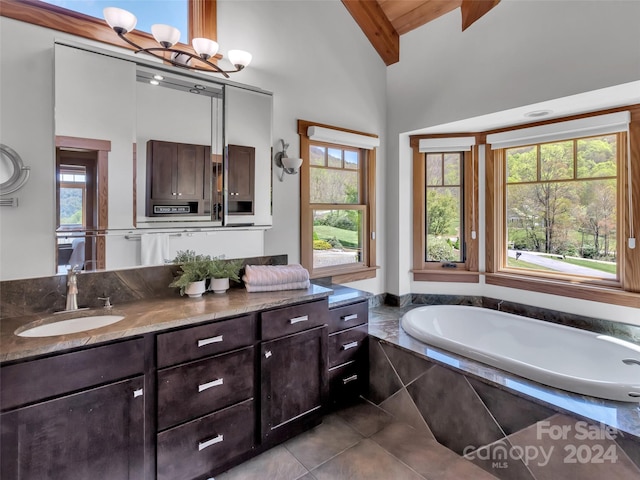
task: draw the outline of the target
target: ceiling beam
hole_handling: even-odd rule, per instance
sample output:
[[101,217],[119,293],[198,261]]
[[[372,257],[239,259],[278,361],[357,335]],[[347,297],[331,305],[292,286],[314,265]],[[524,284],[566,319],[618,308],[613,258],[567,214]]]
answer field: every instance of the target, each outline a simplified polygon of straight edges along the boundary
[[398,62],[400,49],[399,40],[399,35],[384,13],[382,9],[376,0],[341,0],[354,19],[358,24],[387,66]]
[[461,6],[462,26],[462,31],[466,30],[469,27],[498,4],[500,0],[462,0]]

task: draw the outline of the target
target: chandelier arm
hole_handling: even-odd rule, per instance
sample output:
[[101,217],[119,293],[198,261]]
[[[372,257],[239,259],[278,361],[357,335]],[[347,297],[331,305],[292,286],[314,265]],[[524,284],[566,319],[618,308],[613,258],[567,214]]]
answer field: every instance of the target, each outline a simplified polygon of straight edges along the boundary
[[[192,69],[207,72],[213,72],[222,74],[225,78],[230,78],[228,74],[238,72],[240,69],[225,71],[215,64],[187,51],[182,51],[175,49],[160,47],[143,48],[125,36],[125,34],[120,32],[116,32],[121,39],[136,49],[135,54],[142,52],[164,61],[168,62],[177,67]],[[188,57],[204,63],[212,69],[195,66],[188,66],[174,60],[155,53],[155,51],[171,52],[183,55],[187,55]]]
[[[222,74],[227,78],[229,77],[228,72],[222,69],[214,63],[208,61],[197,55],[188,52],[170,48],[158,47],[153,47],[149,48],[141,48],[135,53],[143,52],[161,59],[170,63],[175,66],[202,71],[210,72],[213,68],[214,72]],[[175,53],[181,55],[185,55],[192,59],[199,61],[211,67],[211,69],[199,67],[195,65],[187,65],[169,58],[164,57],[155,53],[156,51],[169,52]],[[229,73],[233,73],[235,71],[230,71]]]

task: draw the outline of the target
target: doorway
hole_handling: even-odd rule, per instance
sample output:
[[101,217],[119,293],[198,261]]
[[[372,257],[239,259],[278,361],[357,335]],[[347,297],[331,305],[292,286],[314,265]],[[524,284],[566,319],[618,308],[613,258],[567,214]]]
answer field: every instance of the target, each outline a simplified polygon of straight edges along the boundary
[[110,142],[69,137],[56,137],[56,272],[65,274],[68,269],[76,267],[81,270],[101,270],[105,268],[106,260],[106,244],[104,235],[108,226],[108,214],[107,161]]

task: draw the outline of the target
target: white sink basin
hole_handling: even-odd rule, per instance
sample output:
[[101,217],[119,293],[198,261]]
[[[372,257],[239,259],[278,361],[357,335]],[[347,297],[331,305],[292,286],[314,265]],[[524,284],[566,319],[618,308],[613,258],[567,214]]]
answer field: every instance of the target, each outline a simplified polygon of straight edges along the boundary
[[42,337],[55,336],[81,332],[98,328],[113,324],[125,318],[124,316],[118,315],[93,315],[63,320],[60,320],[31,327],[27,326],[23,331],[17,330],[15,334],[22,337]]

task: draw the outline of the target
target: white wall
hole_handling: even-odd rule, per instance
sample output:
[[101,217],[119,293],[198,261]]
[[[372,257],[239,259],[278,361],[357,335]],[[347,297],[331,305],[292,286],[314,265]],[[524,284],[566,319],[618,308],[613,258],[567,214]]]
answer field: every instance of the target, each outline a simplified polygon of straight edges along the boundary
[[[290,144],[288,154],[293,157],[299,155],[298,118],[381,135],[382,142],[377,154],[378,233],[377,237],[378,265],[384,266],[385,241],[384,216],[385,191],[386,67],[348,12],[339,1],[240,1],[218,0],[218,39],[223,54],[230,48],[246,49],[254,54],[250,67],[232,77],[241,82],[251,84],[273,92],[274,106],[273,144],[275,152],[279,150],[281,138]],[[298,262],[300,241],[299,176],[286,175],[283,182],[277,181],[278,169],[274,167],[273,178],[273,228],[265,232],[265,254],[288,253],[290,262]],[[375,279],[353,283],[352,286],[376,293],[384,292],[384,267]]]
[[[420,293],[473,294],[503,298],[527,304],[541,305],[565,311],[640,324],[639,310],[479,284],[413,282],[411,278],[411,150],[408,144],[408,132],[440,124],[633,81],[640,79],[640,30],[636,27],[640,14],[640,1],[586,1],[560,0],[543,2],[530,0],[503,0],[500,4],[466,31],[461,33],[459,9],[401,37],[401,61],[387,69],[388,130],[387,159],[387,259],[386,291],[397,294]],[[484,267],[484,221],[479,228],[481,263]],[[481,179],[480,213],[484,219],[484,185]]]
[[[385,66],[342,4],[336,0],[294,2],[288,1],[241,1],[219,0],[218,5],[218,39],[223,55],[231,48],[245,49],[253,53],[253,61],[247,69],[233,76],[233,80],[274,92],[273,147],[278,148],[282,137],[290,144],[289,155],[299,154],[297,119],[304,119],[381,135],[382,143],[378,153],[378,264],[384,266],[384,190],[386,109]],[[3,208],[0,214],[0,279],[22,278],[53,274],[55,200],[53,178],[54,173],[53,70],[53,41],[58,38],[99,45],[94,42],[0,17],[1,63],[0,99],[2,103],[0,141],[14,148],[32,168],[32,179],[18,194],[21,206],[16,209]],[[288,254],[291,262],[299,262],[299,176],[287,176],[281,184],[273,170],[273,228],[258,236],[265,241],[255,245],[256,254]],[[384,268],[374,280],[359,282],[355,286],[377,293],[384,292]],[[20,241],[14,241],[11,232],[21,232]],[[247,241],[255,242],[256,235],[246,235]],[[120,242],[119,249],[135,242]]]

